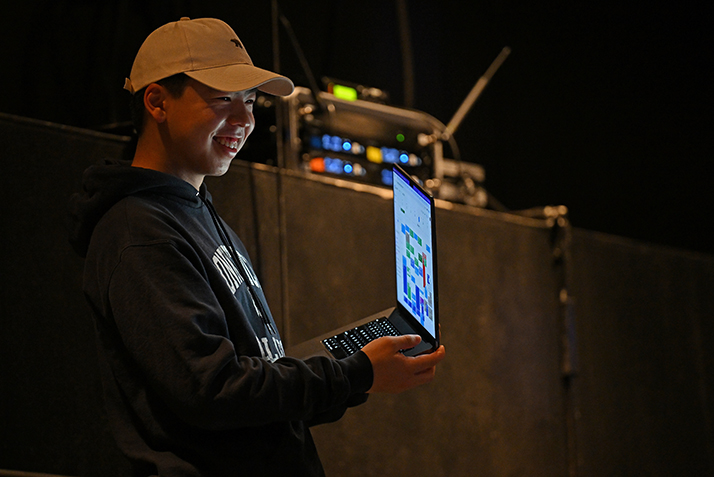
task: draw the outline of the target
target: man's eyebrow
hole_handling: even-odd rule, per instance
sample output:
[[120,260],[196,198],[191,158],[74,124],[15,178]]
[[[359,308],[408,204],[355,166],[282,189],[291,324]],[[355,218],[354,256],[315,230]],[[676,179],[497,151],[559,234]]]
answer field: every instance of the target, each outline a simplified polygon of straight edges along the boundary
[[224,95],[230,95],[241,94],[246,95],[255,94],[259,91],[257,87],[249,89],[238,91],[226,91],[215,89],[214,90],[215,94]]

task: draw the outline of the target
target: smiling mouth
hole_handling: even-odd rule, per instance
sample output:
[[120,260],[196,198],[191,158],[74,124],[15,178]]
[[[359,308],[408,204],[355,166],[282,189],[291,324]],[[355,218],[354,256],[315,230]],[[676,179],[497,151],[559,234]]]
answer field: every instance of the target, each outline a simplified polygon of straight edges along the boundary
[[212,139],[225,147],[233,150],[237,150],[240,143],[240,141],[238,138],[228,137],[215,137]]

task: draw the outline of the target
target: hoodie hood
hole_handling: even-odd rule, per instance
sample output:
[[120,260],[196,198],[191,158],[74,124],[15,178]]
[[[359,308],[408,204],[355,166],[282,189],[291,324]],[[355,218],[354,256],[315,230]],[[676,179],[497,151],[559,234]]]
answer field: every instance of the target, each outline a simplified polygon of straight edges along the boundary
[[[97,224],[109,209],[125,197],[147,192],[154,192],[173,195],[200,205],[199,193],[188,183],[174,176],[157,171],[133,167],[127,162],[112,160],[105,160],[98,164],[90,167],[84,172],[82,182],[82,191],[71,196],[68,206],[68,219],[69,241],[76,253],[82,257],[86,257],[90,239]],[[201,193],[206,194],[205,185],[201,185]]]

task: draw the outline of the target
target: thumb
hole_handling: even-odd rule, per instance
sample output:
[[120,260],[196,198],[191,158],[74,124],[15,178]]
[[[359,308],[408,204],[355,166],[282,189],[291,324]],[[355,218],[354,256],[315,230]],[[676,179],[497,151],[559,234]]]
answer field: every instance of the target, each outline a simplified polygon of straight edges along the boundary
[[394,344],[397,350],[403,350],[412,348],[419,344],[422,340],[420,336],[415,334],[408,334],[395,337]]

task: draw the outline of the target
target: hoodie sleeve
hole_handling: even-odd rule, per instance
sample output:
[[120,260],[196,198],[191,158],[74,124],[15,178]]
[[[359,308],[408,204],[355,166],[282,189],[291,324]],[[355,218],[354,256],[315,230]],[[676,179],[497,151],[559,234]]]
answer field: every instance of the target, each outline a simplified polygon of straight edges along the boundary
[[[104,264],[96,270],[112,270],[86,284],[89,296],[105,296],[100,315],[111,318],[108,329],[113,329],[126,353],[135,364],[137,374],[121,384],[137,412],[157,413],[151,406],[163,406],[186,423],[200,428],[216,430],[265,425],[281,421],[324,421],[325,417],[339,415],[372,386],[372,368],[368,358],[362,351],[341,361],[320,357],[303,360],[284,357],[272,362],[262,358],[255,334],[247,321],[238,316],[231,316],[232,326],[228,325],[226,313],[240,314],[240,310],[224,310],[199,259],[191,255],[189,247],[168,239],[133,244],[122,249],[115,265]],[[103,294],[100,290],[91,291],[94,286],[107,288]],[[124,376],[115,376],[120,382]]]

